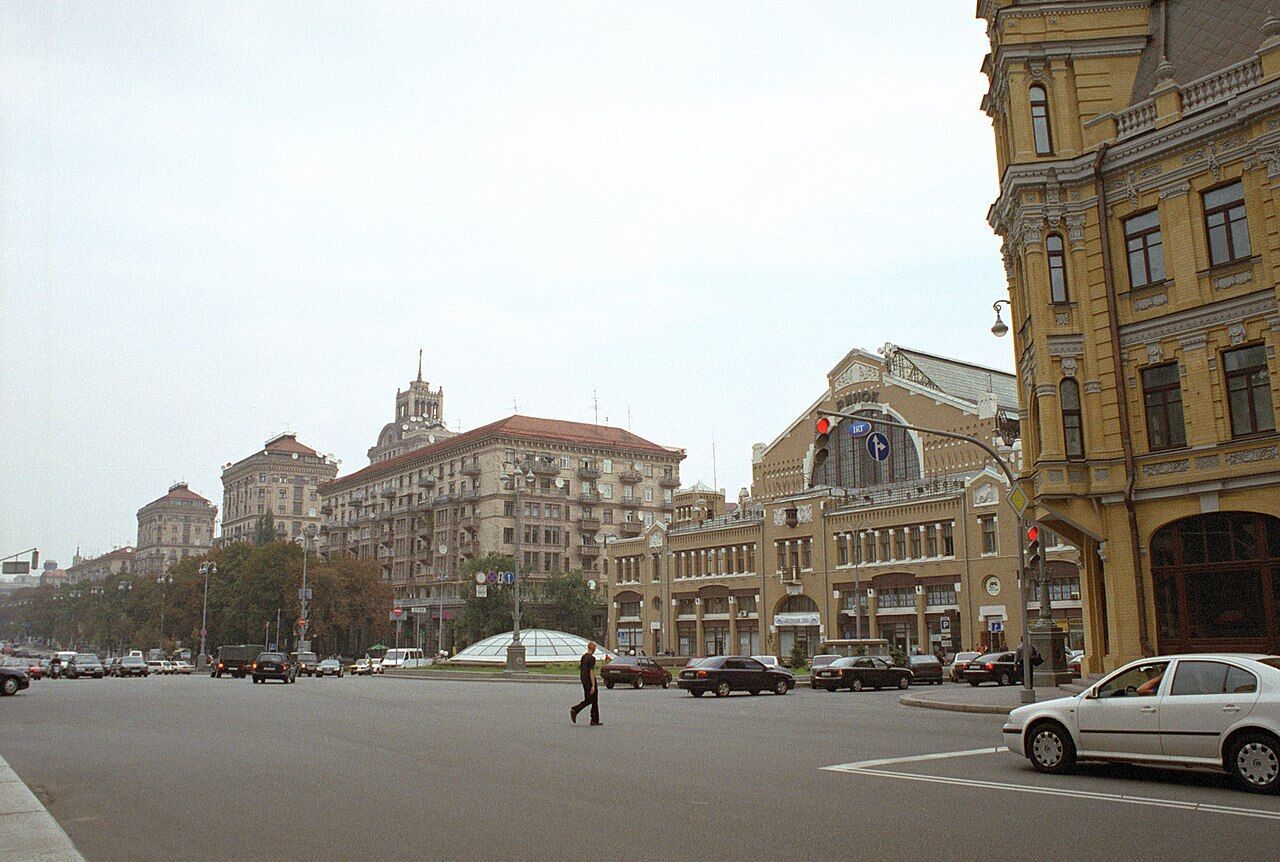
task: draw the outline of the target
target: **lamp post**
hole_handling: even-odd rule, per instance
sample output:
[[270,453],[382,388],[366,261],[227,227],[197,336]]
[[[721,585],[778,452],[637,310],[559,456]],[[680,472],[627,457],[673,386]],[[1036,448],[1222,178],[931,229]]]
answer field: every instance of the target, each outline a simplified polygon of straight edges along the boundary
[[123,655],[127,649],[127,624],[125,608],[125,599],[128,592],[132,591],[133,587],[133,583],[126,581],[120,580],[117,587],[121,600],[121,624],[122,628],[121,633],[121,655]]
[[308,570],[307,566],[308,550],[318,531],[314,524],[307,524],[299,538],[303,549],[302,586],[300,598],[299,633],[297,647],[298,651],[309,650],[309,642],[306,638],[309,624],[308,609],[309,592],[308,587]]
[[161,638],[162,644],[165,639],[165,621],[167,602],[167,589],[173,582],[173,578],[171,574],[167,573],[156,579],[158,583],[162,585],[161,622]]
[[522,557],[522,483],[532,484],[535,479],[531,461],[526,460],[516,467],[510,477],[515,493],[515,513],[516,517],[514,575],[514,601],[512,641],[507,650],[507,661],[505,673],[510,674],[522,674],[526,672],[526,650],[521,641],[520,628],[521,605]]
[[199,571],[203,575],[204,581],[202,611],[202,620],[200,634],[200,654],[197,659],[197,671],[203,671],[207,669],[207,647],[206,643],[207,627],[207,605],[209,576],[217,574],[216,564],[206,562],[201,564]]

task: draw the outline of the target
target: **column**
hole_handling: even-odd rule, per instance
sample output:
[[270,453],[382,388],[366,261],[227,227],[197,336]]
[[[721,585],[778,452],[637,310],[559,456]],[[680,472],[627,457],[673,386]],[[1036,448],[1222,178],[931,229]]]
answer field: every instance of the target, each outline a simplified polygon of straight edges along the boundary
[[868,589],[867,594],[868,633],[867,637],[874,639],[879,637],[879,632],[877,616],[878,610],[878,605],[876,593],[875,589]]
[[736,597],[730,593],[729,600],[729,647],[728,652],[731,654],[737,654],[738,650],[737,633],[737,604]]
[[920,585],[916,585],[916,610],[917,636],[919,648],[929,652],[929,635],[925,609],[927,598],[924,588]]
[[695,599],[695,607],[696,619],[695,634],[696,642],[694,654],[699,657],[705,657],[703,622],[703,605],[700,597]]

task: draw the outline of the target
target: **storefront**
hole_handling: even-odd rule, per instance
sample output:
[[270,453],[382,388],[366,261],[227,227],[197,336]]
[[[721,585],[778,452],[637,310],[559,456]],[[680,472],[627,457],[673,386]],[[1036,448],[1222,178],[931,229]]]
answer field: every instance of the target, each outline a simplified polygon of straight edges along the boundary
[[791,654],[798,642],[806,654],[810,656],[815,655],[820,646],[820,614],[817,604],[809,597],[802,595],[792,595],[783,600],[773,620],[773,625],[777,638],[779,655],[785,657]]

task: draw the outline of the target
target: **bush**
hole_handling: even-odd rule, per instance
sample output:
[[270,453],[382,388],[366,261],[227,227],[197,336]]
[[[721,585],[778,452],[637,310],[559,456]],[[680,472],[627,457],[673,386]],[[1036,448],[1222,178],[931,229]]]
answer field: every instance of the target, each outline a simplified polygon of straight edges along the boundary
[[894,646],[890,648],[890,657],[892,665],[899,667],[907,667],[907,653],[899,647]]
[[793,645],[790,655],[791,666],[793,670],[798,670],[808,664],[808,654],[804,643],[797,640]]

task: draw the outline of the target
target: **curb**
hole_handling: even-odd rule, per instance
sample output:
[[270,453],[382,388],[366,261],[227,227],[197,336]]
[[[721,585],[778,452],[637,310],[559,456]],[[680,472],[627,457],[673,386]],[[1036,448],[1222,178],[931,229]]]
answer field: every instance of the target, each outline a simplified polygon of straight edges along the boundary
[[455,671],[431,672],[405,671],[401,672],[393,672],[380,674],[386,678],[447,681],[487,682],[506,683],[567,684],[579,685],[579,680],[576,676],[536,674],[527,674],[514,677],[499,673],[471,673]]
[[40,801],[4,759],[0,756],[0,858],[10,862],[86,862],[66,833]]
[[981,704],[966,704],[920,698],[904,695],[899,698],[899,702],[903,705],[913,707],[965,713],[1008,715],[1016,706],[1005,707],[997,705]]

